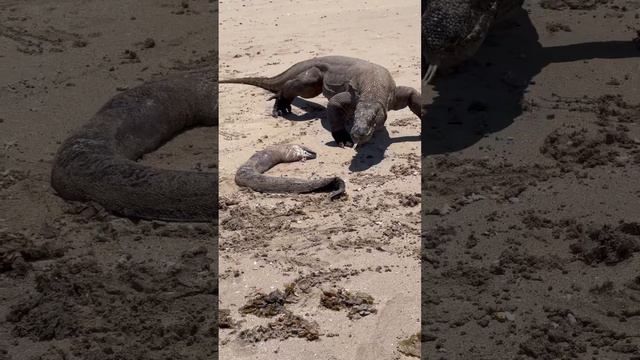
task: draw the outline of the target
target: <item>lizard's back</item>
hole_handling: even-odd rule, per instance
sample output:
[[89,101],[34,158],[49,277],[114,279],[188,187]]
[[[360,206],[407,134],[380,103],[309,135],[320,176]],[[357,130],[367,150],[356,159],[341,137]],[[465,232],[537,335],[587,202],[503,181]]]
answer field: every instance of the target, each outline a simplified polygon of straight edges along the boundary
[[364,97],[385,97],[379,101],[386,101],[395,88],[395,82],[389,71],[384,67],[366,60],[343,56],[327,56],[314,59],[327,65],[327,70],[324,75],[325,96],[329,97],[339,91],[344,91],[344,86],[348,81]]

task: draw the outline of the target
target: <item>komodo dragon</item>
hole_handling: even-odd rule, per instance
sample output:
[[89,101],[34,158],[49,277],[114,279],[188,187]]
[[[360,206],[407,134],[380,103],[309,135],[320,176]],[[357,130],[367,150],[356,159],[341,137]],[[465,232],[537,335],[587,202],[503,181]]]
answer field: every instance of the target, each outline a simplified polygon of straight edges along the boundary
[[[108,101],[95,115],[92,119],[63,142],[56,155],[51,174],[51,184],[60,196],[68,200],[94,201],[115,214],[132,218],[156,220],[191,222],[211,222],[217,220],[218,198],[218,172],[179,171],[150,167],[135,161],[143,155],[156,149],[179,133],[191,127],[218,125],[217,68],[207,68],[148,82],[120,93]],[[257,174],[280,162],[295,161],[316,156],[311,150],[295,145],[276,145],[259,152],[239,172],[239,178],[246,185],[261,191],[295,193],[338,189],[330,196],[335,197],[344,192],[344,182],[338,178],[307,180],[261,176]]]
[[423,78],[423,83],[430,83],[438,70],[448,70],[474,55],[482,44],[492,26],[509,17],[523,4],[525,0],[427,0],[422,17],[422,47],[423,57],[428,63],[427,71]]
[[376,130],[383,128],[389,110],[399,110],[408,106],[414,114],[420,117],[420,93],[413,88],[396,85],[389,71],[383,67],[365,60],[342,56],[326,56],[315,58],[297,63],[278,75],[271,77],[251,77],[223,80],[219,83],[236,83],[256,86],[275,93],[269,100],[275,99],[272,116],[279,116],[291,112],[291,103],[295,97],[312,98],[321,94],[328,98],[327,115],[334,140],[340,147],[364,144],[370,140]]

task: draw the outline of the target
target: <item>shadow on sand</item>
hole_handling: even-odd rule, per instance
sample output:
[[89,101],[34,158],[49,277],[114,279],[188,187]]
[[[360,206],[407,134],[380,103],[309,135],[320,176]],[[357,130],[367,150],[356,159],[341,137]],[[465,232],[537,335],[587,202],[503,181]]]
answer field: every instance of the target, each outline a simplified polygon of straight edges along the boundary
[[[508,127],[523,111],[523,101],[527,88],[535,76],[551,63],[570,62],[599,58],[611,59],[635,57],[640,56],[632,41],[593,42],[555,47],[543,47],[538,41],[538,34],[525,10],[520,10],[514,18],[500,24],[492,31],[475,57],[460,68],[460,72],[436,78],[434,90],[438,93],[432,103],[426,106],[423,112],[422,149],[423,156],[459,151],[473,145],[483,137]],[[422,88],[422,95],[432,91],[431,87]]]
[[[356,151],[349,167],[350,171],[357,172],[364,171],[378,164],[384,159],[384,155],[389,146],[394,143],[412,141],[421,142],[420,135],[410,136],[403,136],[391,138],[386,128],[376,132],[371,142],[356,150],[345,148],[344,151]],[[319,104],[299,97],[294,99],[292,105],[305,111],[303,115],[287,114],[284,118],[291,121],[307,121],[319,119],[324,129],[328,132],[328,136],[331,137],[330,133],[331,129],[326,114],[326,108]],[[324,145],[335,147],[338,145],[334,141],[329,141]]]

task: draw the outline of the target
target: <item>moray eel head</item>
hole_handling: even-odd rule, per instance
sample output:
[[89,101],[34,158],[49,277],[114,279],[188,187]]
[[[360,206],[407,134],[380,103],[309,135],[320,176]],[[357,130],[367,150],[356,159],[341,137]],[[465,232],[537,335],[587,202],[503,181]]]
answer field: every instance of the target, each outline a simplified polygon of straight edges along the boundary
[[300,145],[293,145],[292,148],[293,151],[297,160],[304,160],[315,159],[317,156],[316,152],[304,146]]

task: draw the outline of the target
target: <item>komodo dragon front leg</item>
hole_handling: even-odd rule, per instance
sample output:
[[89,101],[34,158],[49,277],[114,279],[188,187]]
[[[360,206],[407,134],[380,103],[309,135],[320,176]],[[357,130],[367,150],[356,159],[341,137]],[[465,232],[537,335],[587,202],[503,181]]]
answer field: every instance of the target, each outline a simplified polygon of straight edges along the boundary
[[269,99],[276,99],[272,114],[274,117],[283,116],[284,114],[291,113],[291,103],[295,97],[312,98],[322,94],[323,73],[318,67],[312,67],[294,78],[287,81],[280,90]]
[[327,107],[327,116],[331,129],[332,135],[338,146],[342,148],[347,147],[352,147],[354,144],[350,135],[346,128],[347,120],[354,114],[355,104],[354,93],[349,91],[347,91],[338,93],[330,98]]
[[402,86],[397,86],[395,90],[395,98],[390,106],[390,110],[399,110],[404,108],[408,106],[411,111],[421,119],[421,96],[419,92],[415,89],[410,87]]

